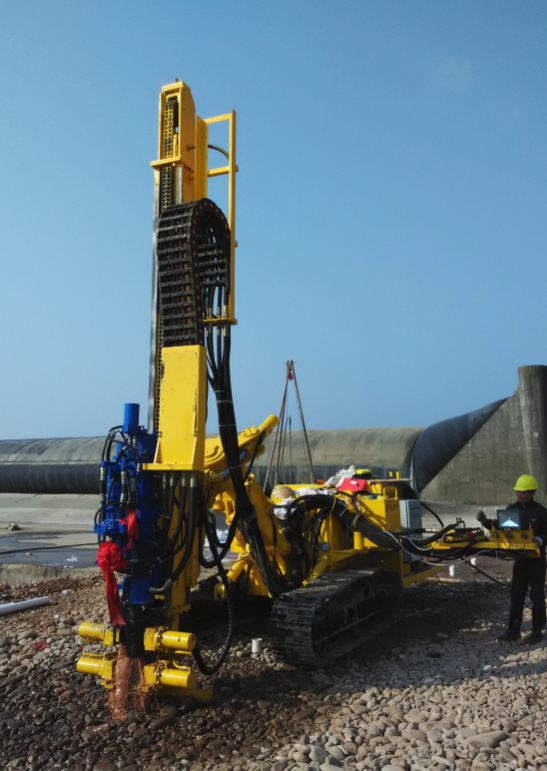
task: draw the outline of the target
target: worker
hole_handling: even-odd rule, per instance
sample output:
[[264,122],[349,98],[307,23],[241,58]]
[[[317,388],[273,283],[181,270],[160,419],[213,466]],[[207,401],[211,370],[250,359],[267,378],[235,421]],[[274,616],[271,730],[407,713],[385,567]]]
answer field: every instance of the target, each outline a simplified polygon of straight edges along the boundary
[[521,557],[514,560],[511,588],[511,601],[507,631],[497,639],[504,641],[512,641],[519,640],[525,600],[528,588],[532,605],[532,632],[522,642],[526,644],[534,644],[542,640],[546,619],[545,593],[547,526],[547,509],[533,498],[539,485],[533,476],[526,474],[518,478],[514,488],[518,500],[506,508],[520,511],[522,529],[528,529],[531,525],[534,535],[534,540],[540,548],[540,558]]

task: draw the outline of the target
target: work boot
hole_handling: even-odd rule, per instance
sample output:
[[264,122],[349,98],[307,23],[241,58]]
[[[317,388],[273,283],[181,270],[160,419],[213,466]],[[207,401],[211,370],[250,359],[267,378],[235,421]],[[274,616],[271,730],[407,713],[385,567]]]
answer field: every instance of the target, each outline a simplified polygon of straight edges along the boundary
[[511,607],[509,612],[508,627],[506,632],[497,638],[498,641],[509,642],[520,640],[520,631],[522,620],[522,610]]
[[544,603],[540,606],[532,606],[532,631],[540,632],[545,628],[546,618],[545,605]]
[[507,642],[516,641],[520,639],[520,631],[513,629],[509,629],[497,638],[498,641]]
[[532,633],[523,639],[522,643],[528,645],[532,645],[540,642],[544,636],[542,631],[545,626],[545,605],[540,606],[532,606]]
[[533,630],[529,635],[522,640],[522,645],[533,645],[540,642],[543,638],[543,632],[540,630]]

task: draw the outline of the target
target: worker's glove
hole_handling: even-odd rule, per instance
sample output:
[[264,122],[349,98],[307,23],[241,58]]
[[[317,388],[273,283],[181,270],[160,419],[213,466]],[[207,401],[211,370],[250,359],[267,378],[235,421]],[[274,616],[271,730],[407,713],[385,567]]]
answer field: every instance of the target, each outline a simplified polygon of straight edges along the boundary
[[540,549],[543,545],[543,539],[538,536],[537,536],[533,538],[533,541],[535,544],[536,542]]
[[477,513],[476,518],[476,520],[482,525],[486,524],[487,518],[485,513],[482,509]]
[[493,524],[492,520],[487,518],[485,512],[481,509],[476,516],[476,520],[484,527],[489,530],[493,529]]

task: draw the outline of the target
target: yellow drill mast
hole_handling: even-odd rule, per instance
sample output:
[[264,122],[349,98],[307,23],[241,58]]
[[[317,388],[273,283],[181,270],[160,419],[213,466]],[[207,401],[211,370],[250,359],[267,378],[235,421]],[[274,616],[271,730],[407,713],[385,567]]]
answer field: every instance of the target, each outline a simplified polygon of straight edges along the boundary
[[[149,397],[149,430],[158,429],[158,417],[156,413],[159,342],[157,263],[156,244],[159,219],[163,211],[168,207],[207,198],[209,177],[228,176],[228,224],[231,232],[230,249],[230,284],[232,288],[225,311],[225,319],[235,324],[234,294],[235,278],[235,250],[238,243],[235,239],[236,191],[236,111],[204,120],[196,115],[194,100],[190,88],[177,79],[174,83],[163,87],[160,95],[159,108],[158,159],[150,163],[154,171],[154,242],[151,341],[151,363]],[[228,122],[228,152],[212,145],[213,149],[226,155],[227,165],[209,168],[209,125],[221,122]]]

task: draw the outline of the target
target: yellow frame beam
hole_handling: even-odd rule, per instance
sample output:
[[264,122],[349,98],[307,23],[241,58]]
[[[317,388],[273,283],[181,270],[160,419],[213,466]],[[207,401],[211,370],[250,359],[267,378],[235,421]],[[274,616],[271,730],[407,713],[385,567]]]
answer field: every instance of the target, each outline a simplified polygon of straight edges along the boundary
[[207,177],[214,177],[228,175],[228,222],[231,234],[230,277],[230,292],[228,305],[225,309],[225,318],[237,324],[235,317],[235,250],[238,245],[236,238],[236,174],[239,170],[236,161],[236,113],[233,109],[229,114],[208,118],[203,121],[208,125],[225,121],[229,121],[229,159],[228,166],[211,169],[207,172]]

